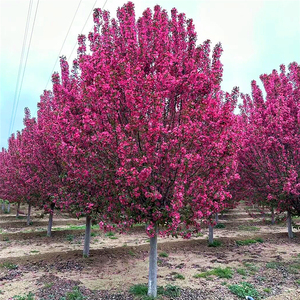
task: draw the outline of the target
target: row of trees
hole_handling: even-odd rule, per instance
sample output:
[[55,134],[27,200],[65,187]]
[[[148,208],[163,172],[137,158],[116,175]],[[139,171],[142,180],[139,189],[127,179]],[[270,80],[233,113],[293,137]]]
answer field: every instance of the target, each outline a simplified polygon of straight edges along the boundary
[[287,211],[289,216],[300,212],[300,152],[300,66],[296,63],[291,63],[288,74],[282,65],[280,75],[276,72],[261,77],[267,94],[266,102],[257,84],[252,82],[252,96],[242,95],[243,103],[240,116],[233,114],[239,94],[237,88],[231,93],[224,93],[220,87],[223,69],[220,60],[222,48],[218,43],[211,52],[209,40],[197,47],[193,22],[173,9],[170,16],[157,5],[153,12],[148,8],[136,22],[133,3],[129,2],[117,11],[117,19],[110,19],[109,13],[100,9],[94,11],[94,31],[89,34],[89,52],[86,47],[86,36],[79,35],[78,57],[70,70],[65,57],[61,57],[61,77],[57,72],[52,76],[53,91],[44,91],[39,104],[37,118],[31,118],[29,110],[25,108],[24,129],[10,137],[8,149],[0,151],[0,198],[19,203],[28,203],[28,225],[32,206],[43,207],[50,215],[47,235],[51,235],[52,218],[55,207],[78,217],[86,216],[86,232],[84,254],[89,255],[90,226],[93,219],[105,230],[124,230],[137,223],[145,223],[150,242],[148,294],[155,297],[157,293],[157,235],[181,235],[188,238],[205,224],[213,224],[215,214],[234,205],[242,198],[252,203],[262,203],[278,211]]

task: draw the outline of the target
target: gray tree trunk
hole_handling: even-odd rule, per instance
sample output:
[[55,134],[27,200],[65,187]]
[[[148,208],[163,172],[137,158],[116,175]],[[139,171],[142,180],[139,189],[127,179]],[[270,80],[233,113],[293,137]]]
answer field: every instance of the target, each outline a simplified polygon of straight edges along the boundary
[[7,210],[8,213],[10,213],[10,203],[8,203]]
[[32,220],[30,220],[31,208],[31,204],[28,204],[28,208],[27,221],[27,225],[30,225],[30,221]]
[[49,219],[47,231],[47,236],[50,237],[51,237],[51,233],[53,221],[53,217],[55,205],[55,203],[51,203],[51,207],[50,205],[51,211],[49,215]]
[[213,242],[213,226],[211,225],[209,225],[209,244],[212,244]]
[[88,257],[89,255],[90,246],[91,232],[91,218],[90,216],[86,216],[86,223],[85,234],[84,247],[83,252],[83,256]]
[[271,224],[274,225],[275,223],[275,216],[274,207],[272,207],[271,214]]
[[155,236],[150,238],[150,246],[149,265],[149,269],[148,288],[148,296],[153,297],[157,297],[157,243],[158,227],[159,226],[155,225]]
[[218,211],[215,215],[216,224],[220,223],[219,222],[219,218]]
[[287,222],[288,232],[288,236],[290,239],[294,237],[293,235],[292,226],[292,222],[291,213],[289,212],[287,212]]
[[20,203],[19,201],[17,208],[16,217],[18,218],[19,217]]

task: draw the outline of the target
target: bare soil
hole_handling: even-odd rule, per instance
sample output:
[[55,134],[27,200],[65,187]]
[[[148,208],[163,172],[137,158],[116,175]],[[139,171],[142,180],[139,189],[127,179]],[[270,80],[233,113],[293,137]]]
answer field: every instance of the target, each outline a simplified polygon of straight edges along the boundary
[[[14,206],[10,214],[4,214],[0,210],[0,299],[7,300],[17,295],[25,295],[31,292],[35,295],[34,299],[47,300],[61,300],[77,286],[86,299],[137,299],[128,292],[133,285],[147,283],[149,241],[143,226],[134,227],[127,233],[110,236],[95,228],[92,233],[90,258],[82,258],[84,231],[80,225],[84,225],[84,219],[78,220],[59,213],[54,217],[52,238],[46,237],[47,217],[41,218],[40,211],[33,211],[32,225],[26,227],[26,218],[16,219]],[[203,228],[203,236],[195,236],[188,240],[172,238],[159,238],[158,251],[158,286],[174,285],[181,288],[181,295],[175,299],[217,299],[228,300],[240,299],[229,290],[228,286],[245,282],[251,283],[264,299],[274,300],[285,299],[300,300],[300,232],[295,231],[295,239],[289,240],[287,236],[287,230],[284,223],[270,225],[258,213],[254,219],[249,216],[244,207],[241,206],[221,216],[219,222],[227,227],[214,230],[214,238],[222,242],[220,247],[208,247],[207,238],[207,229]],[[206,278],[194,278],[195,274],[212,270],[218,267],[232,269],[232,278],[220,278],[214,275],[206,276]],[[235,241],[262,238],[263,242],[240,246]],[[26,206],[21,208],[26,212]]]

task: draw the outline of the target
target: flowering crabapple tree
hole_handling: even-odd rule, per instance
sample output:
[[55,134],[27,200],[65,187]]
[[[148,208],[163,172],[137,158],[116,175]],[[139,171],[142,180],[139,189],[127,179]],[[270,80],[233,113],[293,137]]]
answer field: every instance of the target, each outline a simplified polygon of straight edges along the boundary
[[252,98],[248,95],[242,95],[244,103],[241,107],[241,121],[244,128],[243,135],[243,144],[239,156],[240,165],[239,169],[243,186],[240,190],[244,195],[248,195],[253,202],[257,201],[265,204],[272,208],[275,207],[278,212],[287,211],[288,234],[291,239],[293,237],[291,215],[300,215],[300,106],[300,67],[295,61],[289,65],[287,73],[284,65],[280,65],[280,74],[274,69],[270,75],[266,74],[259,76],[263,83],[266,94],[266,101],[263,97],[262,91],[258,86],[255,81],[252,81]]
[[[230,198],[227,186],[236,173],[237,135],[232,129],[235,123],[233,111],[236,102],[232,94],[225,97],[220,89],[220,83],[222,79],[222,66],[220,59],[222,48],[220,44],[216,45],[211,55],[210,42],[206,41],[202,46],[196,46],[196,34],[192,20],[187,20],[184,14],[178,14],[176,9],[172,10],[171,17],[159,6],[155,6],[154,11],[147,9],[136,22],[133,3],[129,2],[117,10],[117,19],[110,19],[109,13],[100,9],[94,11],[94,31],[88,35],[91,53],[87,53],[85,36],[79,36],[78,60],[80,93],[81,104],[72,95],[68,101],[74,106],[70,110],[81,119],[82,125],[73,129],[73,142],[76,135],[80,148],[74,143],[72,148],[78,151],[83,151],[82,137],[86,148],[85,154],[88,159],[92,156],[99,159],[105,172],[100,172],[98,186],[104,182],[111,195],[103,190],[107,203],[107,213],[98,216],[103,219],[99,225],[106,229],[111,228],[112,224],[119,226],[129,226],[135,223],[145,222],[150,240],[148,295],[156,297],[157,293],[157,236],[170,234],[190,237],[191,233],[200,229],[202,221],[210,218],[212,213],[223,209],[226,198]],[[81,175],[98,172],[99,168],[83,170],[79,168]],[[97,208],[95,204],[91,209],[97,213]]]

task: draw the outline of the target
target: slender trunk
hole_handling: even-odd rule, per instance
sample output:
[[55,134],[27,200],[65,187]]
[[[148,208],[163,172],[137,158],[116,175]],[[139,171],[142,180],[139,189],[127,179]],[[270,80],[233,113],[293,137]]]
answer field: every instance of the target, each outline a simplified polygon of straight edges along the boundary
[[10,213],[10,203],[8,203],[7,209],[7,213]]
[[3,200],[2,205],[2,211],[5,212],[5,202]]
[[220,223],[219,222],[219,218],[218,211],[215,215],[216,224]]
[[88,257],[89,255],[90,246],[91,232],[91,218],[90,216],[86,216],[86,222],[85,235],[84,248],[83,252],[83,256]]
[[50,205],[51,211],[49,215],[49,219],[47,232],[47,236],[50,237],[51,237],[51,233],[53,221],[53,217],[55,205],[55,203],[51,203],[51,207]]
[[28,204],[28,208],[27,221],[27,225],[30,225],[30,220],[31,208],[31,204]]
[[16,217],[18,218],[19,217],[20,203],[19,201],[17,208]]
[[287,215],[287,222],[288,232],[288,236],[290,239],[294,237],[293,235],[292,226],[292,221],[291,214],[288,210]]
[[211,225],[209,225],[209,244],[213,244],[213,226]]
[[153,297],[157,297],[157,243],[158,227],[159,226],[155,225],[155,236],[150,238],[150,246],[149,265],[149,270],[148,289],[148,296]]
[[275,216],[274,207],[272,207],[271,214],[271,224],[274,225],[275,223]]

